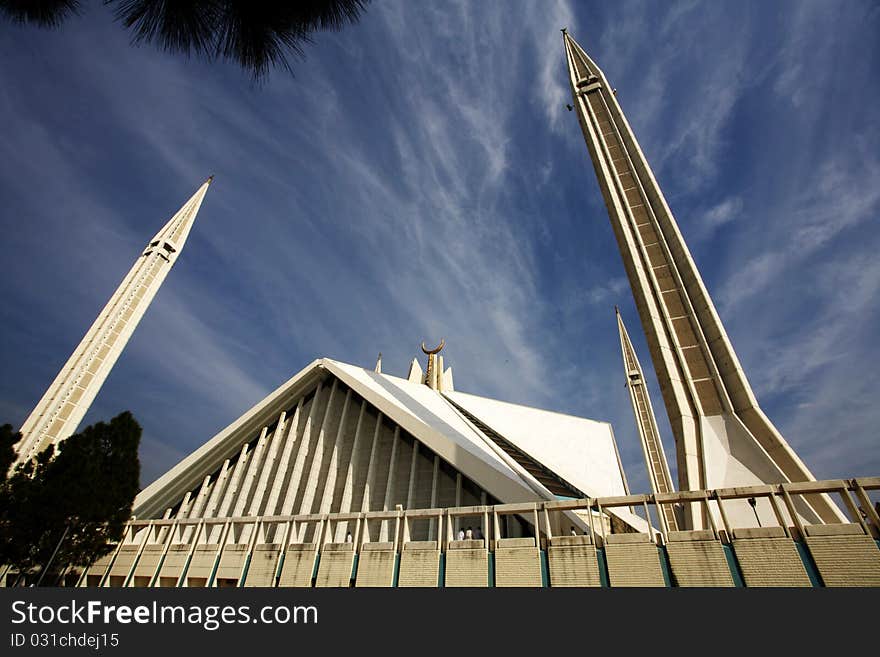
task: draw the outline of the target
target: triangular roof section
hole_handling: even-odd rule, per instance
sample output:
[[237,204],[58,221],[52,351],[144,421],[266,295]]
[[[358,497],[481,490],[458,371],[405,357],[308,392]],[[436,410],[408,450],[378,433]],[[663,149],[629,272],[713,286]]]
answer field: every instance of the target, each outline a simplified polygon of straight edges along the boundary
[[629,494],[618,454],[612,428],[609,423],[533,408],[455,391],[446,394],[454,403],[459,405],[535,460],[554,472],[588,496],[621,496]]
[[[337,377],[384,415],[498,499],[507,502],[551,500],[556,497],[525,469],[478,429],[442,395],[424,385],[329,359],[314,361],[146,488],[135,498],[134,513],[141,518],[155,516],[176,503],[186,492],[196,487],[206,475],[217,470],[225,459],[234,456],[245,442],[251,440],[264,426],[271,425],[281,412],[294,406],[300,397],[310,392],[319,381],[330,375]],[[597,495],[617,495],[619,488],[597,489],[591,480],[581,477],[578,481],[587,484],[585,490],[595,489]],[[614,513],[629,523],[638,526],[639,518],[620,509]],[[472,407],[481,398],[455,393]],[[494,413],[487,412],[488,404],[480,404],[483,414],[499,424]],[[513,440],[525,442],[518,433]]]

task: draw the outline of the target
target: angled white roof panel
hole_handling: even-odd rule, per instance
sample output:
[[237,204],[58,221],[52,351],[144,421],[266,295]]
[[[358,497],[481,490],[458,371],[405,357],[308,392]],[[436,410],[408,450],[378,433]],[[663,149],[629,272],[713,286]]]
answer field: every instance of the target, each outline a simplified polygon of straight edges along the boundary
[[[325,367],[414,436],[501,499],[508,499],[494,492],[489,482],[468,470],[466,456],[477,459],[482,464],[491,468],[504,477],[513,480],[522,490],[513,502],[542,497],[534,489],[543,487],[526,472],[476,430],[437,392],[421,384],[324,358]],[[546,499],[550,492],[544,491]]]
[[446,393],[451,399],[526,453],[590,496],[615,496],[627,494],[610,424],[579,417],[527,407],[459,392]]

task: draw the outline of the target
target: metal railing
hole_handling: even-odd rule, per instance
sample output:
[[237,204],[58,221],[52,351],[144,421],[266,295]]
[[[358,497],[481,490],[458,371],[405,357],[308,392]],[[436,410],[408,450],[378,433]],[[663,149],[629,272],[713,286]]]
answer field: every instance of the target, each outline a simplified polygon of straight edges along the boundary
[[[590,536],[590,544],[601,550],[617,524],[611,521],[615,510],[623,509],[640,516],[647,528],[645,539],[662,550],[669,542],[689,535],[729,546],[739,533],[756,528],[802,543],[816,525],[805,522],[798,512],[798,498],[823,493],[839,496],[850,522],[826,527],[823,534],[840,527],[839,533],[869,536],[880,554],[880,517],[868,491],[880,491],[880,477],[753,486],[710,490],[517,503],[481,506],[342,513],[253,517],[133,519],[126,524],[123,537],[111,553],[80,573],[77,586],[159,586],[174,581],[175,586],[185,586],[196,550],[212,569],[205,585],[216,586],[221,563],[225,573],[224,580],[244,587],[251,558],[257,546],[277,556],[277,568],[271,585],[278,584],[287,551],[309,547],[319,560],[330,544],[351,543],[352,558],[364,551],[364,544],[394,552],[399,557],[408,543],[428,543],[443,556],[450,546],[462,547],[459,532],[466,522],[473,528],[465,546],[495,553],[500,539],[531,536],[538,552],[547,547],[553,538],[573,533]],[[662,510],[666,505],[700,505],[708,528],[698,531],[669,531]],[[776,522],[773,531],[755,512],[753,524],[731,523],[729,508],[745,501],[754,509],[759,502],[769,504]],[[171,546],[178,553],[187,552],[179,571],[165,572]],[[517,516],[516,532],[506,535],[504,518]],[[417,521],[428,526],[425,537],[412,529]],[[221,527],[218,542],[209,542],[211,528]],[[9,580],[10,573],[0,569],[0,579]],[[227,576],[240,566],[236,576]],[[625,533],[637,533],[630,526]]]

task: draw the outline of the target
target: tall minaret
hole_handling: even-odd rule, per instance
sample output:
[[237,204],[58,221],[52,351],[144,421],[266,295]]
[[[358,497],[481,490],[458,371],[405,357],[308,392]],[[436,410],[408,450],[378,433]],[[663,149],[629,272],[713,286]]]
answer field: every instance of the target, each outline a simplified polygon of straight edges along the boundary
[[[654,495],[674,492],[671,476],[657,426],[654,412],[645,383],[643,372],[618,309],[615,307],[618,324],[619,334],[626,378],[626,385],[628,389],[645,458],[650,484]],[[662,518],[668,531],[678,530],[678,523],[673,506],[669,504],[662,506]]]
[[[574,103],[623,260],[650,350],[677,447],[679,487],[684,490],[815,480],[811,473],[760,408],[669,207],[604,74],[569,35],[562,30]],[[797,509],[808,522],[844,522],[844,517],[827,495],[814,495]],[[734,524],[755,522],[751,508],[745,503],[724,505]],[[685,523],[699,529],[705,521],[692,507]],[[762,521],[776,523],[769,503],[757,509]]]
[[23,462],[53,444],[57,444],[74,433],[136,327],[177,258],[184,245],[213,176],[212,175],[154,237],[136,262],[21,428],[22,438],[16,446],[17,458],[16,464]]

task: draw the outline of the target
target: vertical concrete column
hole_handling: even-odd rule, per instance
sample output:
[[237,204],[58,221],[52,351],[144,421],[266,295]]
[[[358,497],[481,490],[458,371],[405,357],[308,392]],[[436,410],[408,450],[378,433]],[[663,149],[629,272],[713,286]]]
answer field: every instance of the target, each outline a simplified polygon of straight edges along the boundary
[[[224,517],[228,515],[234,500],[237,496],[241,479],[247,464],[247,457],[249,450],[249,444],[245,443],[242,447],[234,467],[230,481],[217,514],[217,517]],[[209,541],[211,543],[215,542],[221,531],[220,526],[214,526],[211,531]]]
[[364,493],[361,506],[361,511],[369,511],[371,502],[372,492],[375,486],[375,482],[377,467],[376,459],[378,448],[379,438],[383,421],[383,415],[380,411],[378,415],[370,449]]
[[413,508],[415,492],[415,488],[417,481],[417,465],[419,449],[419,440],[414,440],[410,469],[407,499],[407,509]]
[[[209,498],[211,480],[211,476],[207,475],[204,479],[195,502],[187,515],[188,519],[198,518],[203,513]],[[179,529],[177,534],[180,534]]]
[[[195,505],[195,500],[191,506],[189,503],[191,496],[191,491],[189,491],[185,494],[181,503],[175,516],[175,520],[180,520],[189,517],[189,515],[192,511]],[[172,510],[168,508],[163,515],[163,519],[169,518]],[[165,533],[169,528],[163,527],[159,529],[159,533],[164,536]],[[161,542],[163,539],[157,536],[157,542]]]
[[[437,504],[438,483],[439,465],[439,455],[435,455],[433,465],[431,494],[430,503],[430,508],[436,508]],[[429,521],[428,540],[434,540],[435,532],[435,528],[434,523],[430,522]]]
[[[360,454],[360,450],[361,436],[364,416],[366,411],[366,401],[362,399],[355,430],[355,433],[346,470],[345,480],[339,507],[339,513],[347,513],[351,511],[354,484],[356,476],[357,461]],[[337,535],[337,540],[342,540],[347,532],[347,522],[344,522],[342,527]]]
[[281,411],[272,434],[268,437],[266,455],[259,468],[258,477],[247,511],[247,515],[252,516],[258,514],[262,505],[265,500],[269,479],[274,469],[278,454],[286,436],[287,423],[286,418],[286,411]]
[[[458,507],[462,505],[462,476],[460,472],[456,472],[455,506]],[[456,538],[459,530],[461,526],[461,520],[459,516],[456,516],[455,521],[455,526]]]
[[293,415],[293,419],[289,422],[280,461],[275,476],[272,480],[272,486],[264,510],[264,515],[275,515],[278,510],[278,505],[281,493],[286,477],[288,466],[293,449],[296,442],[296,437],[303,403],[301,398]]
[[338,380],[334,378],[329,398],[320,426],[317,430],[317,435],[312,453],[312,459],[309,468],[305,486],[302,491],[302,497],[299,509],[299,514],[307,514],[311,513],[315,495],[318,486],[323,454],[323,448],[327,423],[338,387]]
[[300,487],[300,483],[304,472],[304,464],[309,450],[316,414],[318,396],[321,391],[320,383],[312,404],[311,410],[304,427],[303,433],[297,453],[281,509],[281,515],[291,515],[293,511]]
[[332,503],[338,471],[339,454],[342,449],[342,442],[348,419],[348,415],[351,401],[352,390],[348,389],[345,396],[340,421],[336,431],[322,494],[318,506],[318,513],[329,513],[332,508]]
[[[264,426],[261,430],[259,437],[248,461],[246,473],[243,476],[232,511],[232,516],[239,517],[243,515],[248,502],[249,494],[255,481],[259,468],[262,455],[266,445],[268,433],[268,427]],[[233,528],[233,537],[236,534]]]
[[[399,433],[399,426],[395,426],[391,454],[389,461],[389,467],[384,498],[383,510],[389,510],[392,500],[393,493],[395,485],[395,476],[397,463],[398,449],[400,440]],[[382,520],[381,524],[379,541],[384,542],[388,540],[388,528],[387,521]]]

